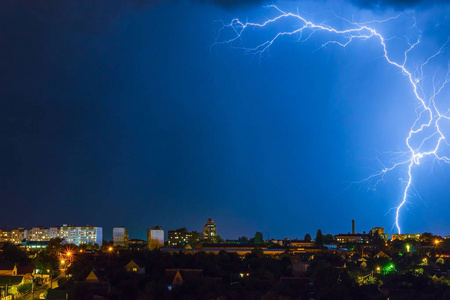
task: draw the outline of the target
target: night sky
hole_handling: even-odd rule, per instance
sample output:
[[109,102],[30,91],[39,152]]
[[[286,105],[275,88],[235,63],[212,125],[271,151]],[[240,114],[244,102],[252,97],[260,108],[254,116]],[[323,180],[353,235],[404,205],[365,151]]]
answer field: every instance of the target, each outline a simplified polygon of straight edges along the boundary
[[[213,45],[223,23],[235,18],[259,22],[275,16],[275,12],[262,6],[274,3],[286,11],[298,11],[315,22],[344,27],[349,25],[336,16],[363,22],[400,15],[396,20],[373,24],[388,40],[388,49],[393,58],[401,61],[408,44],[421,36],[421,44],[410,55],[409,68],[414,69],[442,46],[450,36],[450,6],[443,1],[277,1],[127,1],[22,1],[2,0],[0,4],[0,200],[1,208],[0,227],[79,225],[90,224],[103,227],[106,239],[112,238],[112,226],[126,225],[132,238],[144,238],[148,227],[160,225],[165,231],[183,227],[200,232],[208,217],[216,221],[219,236],[232,239],[260,231],[272,238],[302,238],[307,232],[314,236],[317,229],[334,234],[351,231],[351,220],[355,219],[357,232],[380,226],[392,234],[395,215],[391,209],[400,203],[405,169],[401,168],[389,174],[374,188],[375,181],[355,183],[389,165],[399,152],[406,151],[405,138],[416,117],[417,102],[406,77],[397,69],[387,64],[377,40],[357,41],[344,48],[333,45],[321,48],[328,37],[317,33],[304,43],[292,36],[281,39],[259,58],[240,49],[265,40],[275,32],[293,26],[288,23],[277,24],[265,30],[253,30],[234,44]],[[450,236],[450,165],[427,158],[414,168],[413,189],[401,217],[402,232],[430,232]],[[427,69],[424,93],[429,95],[433,78],[438,84],[445,78],[450,51],[446,49]],[[442,91],[438,104],[445,112],[450,106],[448,87]]]

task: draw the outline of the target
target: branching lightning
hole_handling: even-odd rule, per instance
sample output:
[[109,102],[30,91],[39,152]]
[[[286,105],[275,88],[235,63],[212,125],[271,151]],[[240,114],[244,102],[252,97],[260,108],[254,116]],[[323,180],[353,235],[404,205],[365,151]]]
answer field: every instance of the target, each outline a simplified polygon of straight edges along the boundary
[[[412,186],[413,176],[413,168],[421,163],[424,158],[430,156],[446,163],[450,163],[450,158],[441,153],[444,146],[448,146],[445,136],[440,127],[444,120],[450,121],[450,109],[443,113],[438,110],[435,100],[450,80],[450,65],[447,66],[447,73],[441,83],[437,85],[433,77],[433,90],[430,96],[425,96],[422,87],[424,76],[424,68],[445,51],[449,43],[448,39],[441,48],[428,58],[413,71],[407,70],[408,54],[420,44],[420,37],[413,43],[408,42],[408,48],[404,51],[402,61],[396,62],[389,56],[386,44],[388,40],[375,29],[369,26],[375,23],[383,23],[398,18],[398,16],[384,20],[359,23],[345,20],[348,24],[349,29],[340,29],[324,24],[316,24],[304,18],[298,13],[286,12],[273,5],[267,7],[274,9],[277,15],[273,18],[261,23],[243,22],[238,19],[233,19],[229,24],[223,24],[216,39],[215,44],[232,44],[241,39],[244,32],[256,28],[262,28],[283,20],[293,20],[294,29],[290,31],[283,31],[275,33],[272,38],[251,48],[240,48],[247,52],[261,56],[280,38],[284,36],[299,36],[304,42],[317,32],[326,32],[335,36],[335,40],[327,40],[322,47],[334,44],[344,48],[356,40],[376,39],[381,47],[386,62],[398,69],[408,80],[419,106],[416,119],[412,125],[405,140],[408,151],[399,155],[400,160],[396,162],[391,162],[389,166],[363,180],[376,180],[376,184],[384,179],[385,174],[401,166],[405,166],[407,170],[407,177],[404,181],[405,186],[402,192],[402,199],[400,203],[395,209],[395,225],[399,233],[401,233],[399,218],[401,210],[407,201]],[[223,39],[224,31],[231,32],[232,36],[228,39]],[[419,139],[419,143],[414,143],[412,139]]]

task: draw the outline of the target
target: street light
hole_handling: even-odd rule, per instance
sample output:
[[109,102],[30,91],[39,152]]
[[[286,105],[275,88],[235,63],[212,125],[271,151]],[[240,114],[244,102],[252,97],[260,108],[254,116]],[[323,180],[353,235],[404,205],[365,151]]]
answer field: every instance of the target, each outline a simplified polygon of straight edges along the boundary
[[52,275],[52,271],[51,273],[50,269],[47,269],[47,273],[49,274],[50,278],[50,289],[53,289],[52,284],[52,279],[53,281]]
[[408,243],[406,246],[407,252],[410,252],[410,246]]
[[437,253],[437,249],[439,245],[439,244],[441,241],[437,239],[434,240],[435,249],[436,255]]

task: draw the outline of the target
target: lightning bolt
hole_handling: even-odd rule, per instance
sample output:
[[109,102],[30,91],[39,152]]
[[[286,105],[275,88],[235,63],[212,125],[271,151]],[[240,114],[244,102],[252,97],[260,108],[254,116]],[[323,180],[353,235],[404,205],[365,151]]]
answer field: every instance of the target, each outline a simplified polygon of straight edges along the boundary
[[[397,162],[392,162],[389,167],[385,167],[378,172],[361,181],[376,180],[376,184],[384,179],[385,174],[401,166],[407,166],[407,176],[402,194],[402,200],[398,206],[394,208],[396,212],[395,219],[395,225],[399,233],[401,233],[399,221],[401,209],[407,201],[409,193],[412,187],[413,175],[413,167],[419,165],[423,158],[430,156],[446,163],[450,163],[450,158],[439,153],[443,145],[449,146],[440,127],[443,120],[450,120],[450,109],[443,113],[438,110],[435,100],[450,80],[450,65],[447,66],[447,72],[441,84],[437,86],[433,76],[433,90],[430,96],[426,97],[422,87],[424,79],[424,68],[434,59],[443,54],[449,44],[449,40],[437,51],[416,68],[415,72],[409,71],[406,67],[409,53],[415,49],[420,43],[420,37],[413,43],[408,42],[408,48],[404,51],[402,61],[396,62],[389,56],[386,44],[387,39],[370,25],[376,23],[384,23],[398,18],[398,16],[383,20],[378,20],[362,23],[345,20],[350,25],[348,29],[338,29],[325,24],[316,24],[302,17],[299,13],[285,12],[274,5],[266,6],[275,10],[278,15],[261,23],[243,22],[236,18],[229,23],[223,23],[213,45],[230,44],[242,39],[242,35],[250,29],[263,28],[269,25],[286,19],[295,21],[291,31],[282,31],[277,33],[271,38],[262,43],[250,48],[240,48],[248,53],[252,53],[260,57],[280,38],[286,36],[300,36],[299,40],[307,41],[315,32],[326,32],[334,35],[337,39],[325,41],[321,46],[336,45],[344,48],[356,40],[362,40],[377,39],[383,51],[383,56],[386,62],[399,70],[408,80],[419,106],[416,120],[413,123],[405,140],[408,151],[401,153],[400,157],[404,159]],[[231,38],[224,39],[225,32],[231,34]],[[414,146],[414,138],[418,138],[421,142]],[[413,27],[416,26],[415,19]],[[431,142],[432,146],[427,148]]]

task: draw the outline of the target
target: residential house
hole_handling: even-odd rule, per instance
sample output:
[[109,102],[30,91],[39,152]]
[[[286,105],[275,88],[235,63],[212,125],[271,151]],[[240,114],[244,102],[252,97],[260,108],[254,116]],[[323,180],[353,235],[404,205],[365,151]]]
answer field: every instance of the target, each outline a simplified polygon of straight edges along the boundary
[[[8,299],[6,300],[14,299],[19,296],[18,291],[18,287],[23,284],[24,284],[24,280],[23,276],[7,276],[3,275],[1,276],[0,277],[0,289],[2,293],[1,295],[2,299]],[[5,292],[6,288],[7,290],[7,294],[10,297],[6,297]]]
[[84,287],[84,288],[88,289],[90,294],[95,296],[102,297],[106,296],[110,291],[110,284],[105,274],[99,270],[98,270],[93,269],[89,274],[84,281],[78,283]]
[[32,283],[34,271],[35,270],[33,265],[18,265],[20,266],[16,266],[17,270],[17,275],[19,276],[23,276],[24,278],[24,283]]
[[0,276],[16,276],[17,274],[17,268],[16,264],[13,263],[5,260],[0,260]]
[[166,283],[170,289],[175,286],[179,286],[185,283],[197,283],[202,281],[203,279],[203,269],[166,269],[165,272],[165,279]]
[[389,258],[390,260],[390,257],[382,251],[379,252],[373,257],[378,258]]
[[124,267],[127,272],[134,272],[138,274],[143,275],[145,274],[145,269],[144,264],[140,261],[135,259],[133,260],[132,260]]

